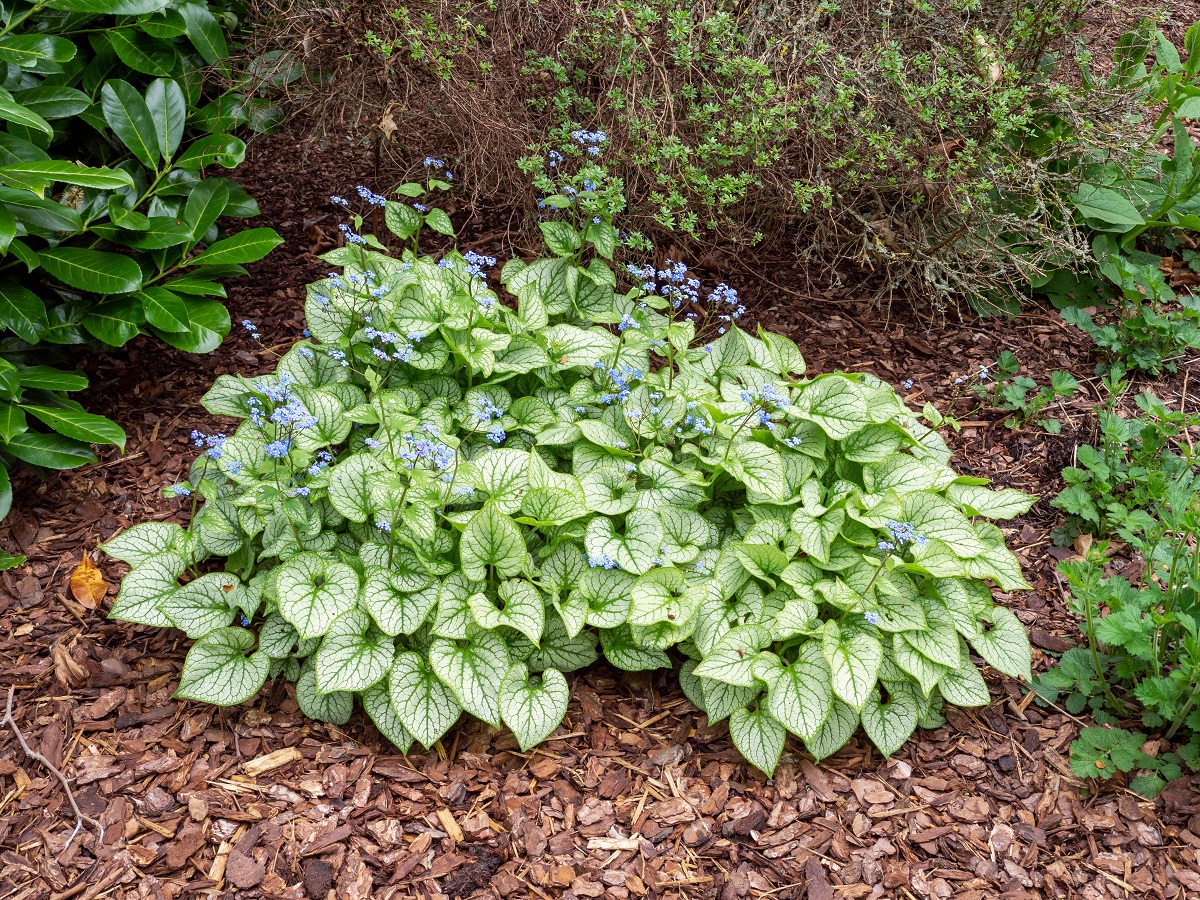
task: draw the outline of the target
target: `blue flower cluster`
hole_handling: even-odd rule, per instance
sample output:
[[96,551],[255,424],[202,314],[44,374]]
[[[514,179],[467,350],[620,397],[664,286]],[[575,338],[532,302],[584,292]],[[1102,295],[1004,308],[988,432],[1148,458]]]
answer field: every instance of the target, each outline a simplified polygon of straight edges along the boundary
[[[406,469],[412,470],[419,464],[428,465],[433,471],[444,472],[453,467],[455,462],[455,451],[438,439],[437,431],[431,425],[421,426],[430,436],[406,434],[401,438],[401,445],[396,455],[403,463]],[[452,480],[452,476],[448,474],[442,478],[446,481]]]
[[878,613],[874,611],[868,611],[863,615],[866,622],[872,625],[876,625],[880,621],[880,617]]
[[488,398],[482,398],[477,403],[478,409],[475,414],[477,420],[485,429],[488,441],[498,445],[506,439],[506,432],[499,423],[504,414],[504,410],[499,408]]
[[619,569],[619,564],[608,555],[604,554],[597,557],[590,557],[585,554],[588,564],[592,568],[615,569]]
[[261,336],[255,324],[250,319],[243,319],[241,323],[243,327],[250,335],[253,340],[259,340]]
[[496,264],[496,258],[493,256],[486,256],[469,250],[462,256],[467,264],[467,271],[472,277],[486,278],[486,269]]
[[572,132],[572,138],[583,147],[585,147],[588,154],[593,156],[597,156],[601,153],[601,149],[600,145],[606,142],[608,138],[606,133],[602,131],[597,131],[577,130]]
[[339,229],[344,235],[348,243],[360,245],[365,245],[367,242],[365,238],[353,230],[349,225],[343,223],[339,225]]
[[616,392],[602,393],[599,399],[602,404],[621,403],[627,401],[631,393],[630,382],[641,380],[644,376],[643,372],[627,364],[623,365],[619,368],[608,368],[603,361],[596,361],[594,365],[596,369],[603,370],[610,385],[614,388]]
[[359,185],[355,188],[361,198],[371,205],[381,207],[385,206],[387,202],[386,198],[373,192],[365,186]]
[[914,524],[910,522],[887,521],[885,525],[891,535],[891,541],[883,540],[878,543],[878,549],[890,552],[910,544],[923,547],[927,542],[926,537],[917,532]]
[[190,436],[194,446],[206,448],[205,455],[214,460],[220,460],[227,437],[223,432],[209,435],[193,429]]

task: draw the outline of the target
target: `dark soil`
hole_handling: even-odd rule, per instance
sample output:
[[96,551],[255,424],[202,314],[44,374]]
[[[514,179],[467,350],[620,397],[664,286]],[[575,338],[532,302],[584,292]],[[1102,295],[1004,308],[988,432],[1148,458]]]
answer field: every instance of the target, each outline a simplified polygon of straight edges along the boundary
[[[554,739],[524,754],[508,735],[474,722],[459,726],[432,752],[399,756],[359,714],[345,729],[305,720],[286,685],[276,684],[246,706],[221,710],[171,699],[188,643],[179,635],[105,620],[124,568],[97,553],[109,591],[98,609],[73,597],[67,580],[84,555],[121,528],[146,520],[183,519],[187,511],[159,491],[183,477],[192,458],[189,431],[212,425],[197,401],[219,373],[265,370],[301,331],[304,286],[327,269],[314,254],[330,246],[338,219],[326,196],[372,180],[371,154],[352,146],[318,147],[297,126],[252,144],[240,177],[287,243],[229,289],[231,315],[257,323],[262,342],[239,329],[210,356],[190,357],[145,339],[84,363],[94,385],[81,400],[127,427],[128,452],[42,482],[18,476],[14,511],[0,529],[0,546],[28,555],[28,564],[0,575],[0,663],[14,691],[12,717],[32,748],[69,776],[81,812],[103,827],[80,829],[59,781],[19,746],[10,727],[0,729],[0,883],[5,898],[192,897],[436,898],[440,897],[781,898],[1200,897],[1200,778],[1183,778],[1150,803],[1109,781],[1096,793],[1070,774],[1066,755],[1082,721],[1031,702],[1020,684],[989,671],[994,703],[981,710],[950,710],[946,727],[920,733],[888,761],[860,737],[819,767],[792,745],[770,781],[741,761],[723,725],[714,727],[682,697],[670,672],[636,681],[600,665],[576,677],[568,717]],[[852,288],[810,297],[801,273],[758,259],[697,274],[737,285],[755,321],[796,338],[813,371],[870,371],[893,384],[914,381],[905,398],[917,409],[927,401],[962,420],[961,434],[947,433],[959,470],[1039,495],[1044,501],[1004,529],[1035,590],[997,597],[1030,627],[1038,669],[1079,635],[1053,566],[1074,551],[1050,543],[1059,515],[1045,502],[1061,489],[1058,473],[1092,432],[1098,392],[1089,345],[1047,308],[1005,322],[873,304]],[[1001,412],[985,409],[953,383],[1010,349],[1040,382],[1054,369],[1068,369],[1086,385],[1081,395],[1058,409],[1062,435],[1004,428]],[[464,246],[496,248],[507,232],[506,218],[490,210],[473,219],[455,215]],[[1188,391],[1189,358],[1175,377],[1151,387],[1168,404],[1200,414],[1200,391]]]

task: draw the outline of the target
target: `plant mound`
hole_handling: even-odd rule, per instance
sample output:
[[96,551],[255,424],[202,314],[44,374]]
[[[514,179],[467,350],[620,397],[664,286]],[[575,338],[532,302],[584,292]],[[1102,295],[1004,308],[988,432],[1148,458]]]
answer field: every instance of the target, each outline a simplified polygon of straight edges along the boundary
[[[783,336],[739,329],[737,293],[722,284],[706,296],[682,265],[636,270],[642,284],[621,295],[611,262],[618,235],[587,190],[548,197],[547,205],[583,214],[541,224],[550,255],[529,263],[510,259],[499,274],[512,306],[487,286],[491,258],[451,251],[438,259],[416,251],[421,228],[450,232],[446,214],[361,191],[410,248],[395,257],[374,237],[345,226],[349,243],[325,257],[343,270],[311,285],[305,307],[311,336],[289,349],[270,376],[220,376],[202,402],[211,413],[243,420],[232,434],[193,435],[203,450],[187,482],[169,491],[193,499],[191,526],[136,524],[104,548],[133,567],[112,610],[114,618],[185,631],[192,640],[178,696],[232,705],[253,697],[269,677],[294,680],[300,709],[311,718],[345,724],[357,702],[398,748],[435,744],[465,711],[494,726],[508,725],[524,749],[548,737],[566,715],[569,673],[603,657],[625,671],[668,667],[674,647],[685,659],[679,674],[687,696],[715,722],[728,717],[735,745],[758,768],[771,773],[790,730],[819,758],[840,749],[860,724],[885,755],[896,751],[918,725],[936,723],[942,700],[965,706],[987,704],[990,695],[969,650],[1003,672],[1028,678],[1031,654],[1024,630],[1011,611],[994,606],[986,580],[1008,590],[1027,587],[998,527],[974,517],[1007,517],[1028,509],[1034,498],[954,473],[942,438],[924,427],[889,386],[867,374],[807,377],[799,348]],[[401,185],[403,198],[448,185]]]

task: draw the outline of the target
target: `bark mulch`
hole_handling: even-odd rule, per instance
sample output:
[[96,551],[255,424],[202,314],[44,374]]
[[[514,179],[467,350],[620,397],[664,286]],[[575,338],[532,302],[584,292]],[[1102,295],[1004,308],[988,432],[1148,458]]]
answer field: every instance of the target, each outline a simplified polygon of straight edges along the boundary
[[[124,567],[96,554],[109,596],[72,595],[68,578],[84,556],[116,531],[141,520],[182,519],[186,511],[157,493],[187,472],[190,429],[212,425],[196,401],[218,373],[270,368],[272,347],[284,348],[301,330],[303,286],[326,268],[312,253],[326,247],[338,221],[325,196],[370,180],[370,155],[353,147],[315,147],[295,128],[254,144],[241,177],[288,242],[231,290],[231,312],[257,322],[266,346],[239,332],[210,357],[187,357],[146,341],[85,363],[94,383],[84,402],[121,420],[130,434],[128,453],[40,483],[24,474],[17,479],[15,511],[0,529],[0,546],[28,555],[28,564],[0,575],[0,666],[13,690],[12,720],[0,728],[0,900],[187,897],[442,898],[879,898],[1200,897],[1200,778],[1181,778],[1151,803],[1110,782],[1096,790],[1070,775],[1069,744],[1085,721],[1030,703],[1019,684],[989,671],[994,703],[984,710],[949,710],[947,726],[919,733],[892,759],[884,760],[860,737],[819,767],[792,745],[770,781],[741,761],[723,724],[711,728],[666,673],[631,678],[599,665],[575,677],[568,717],[555,737],[529,754],[479,722],[461,725],[431,752],[401,757],[358,715],[345,729],[304,720],[288,687],[277,683],[244,707],[222,710],[171,700],[187,645],[182,635],[105,621]],[[797,338],[813,370],[868,370],[896,385],[911,377],[910,406],[930,401],[962,419],[962,434],[949,434],[959,469],[1050,498],[1060,489],[1057,474],[1091,433],[1096,384],[1058,411],[1066,426],[1060,437],[1003,428],[1001,415],[955,395],[954,381],[1010,348],[1040,381],[1055,367],[1090,376],[1088,350],[1049,309],[1008,322],[966,320],[868,304],[854,290],[808,297],[795,273],[764,267],[708,273],[742,286],[754,319]],[[1056,513],[1044,502],[1005,529],[1036,590],[998,597],[1030,627],[1038,669],[1078,636],[1053,565],[1073,551],[1051,545]],[[1154,387],[1164,400],[1200,412],[1182,374]],[[32,750],[69,777],[83,828],[56,776],[19,746],[14,723]],[[485,221],[466,221],[464,245],[495,239]]]

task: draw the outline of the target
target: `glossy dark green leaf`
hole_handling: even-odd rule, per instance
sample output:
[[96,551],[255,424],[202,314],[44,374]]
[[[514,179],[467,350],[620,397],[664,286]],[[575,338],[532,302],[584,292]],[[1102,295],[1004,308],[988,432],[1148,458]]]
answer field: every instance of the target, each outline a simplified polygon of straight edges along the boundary
[[211,296],[226,297],[226,289],[218,282],[196,277],[194,272],[188,274],[165,283],[164,286],[176,293],[192,296],[211,297]]
[[[12,489],[7,470],[0,465],[0,520],[6,517],[12,507]],[[0,555],[0,569],[11,568],[24,562],[25,557],[17,557],[2,551]]]
[[7,207],[0,206],[0,253],[6,253],[12,241],[16,236],[17,230],[15,219]]
[[16,399],[21,389],[21,381],[19,371],[15,365],[0,357],[0,399]]
[[118,294],[139,290],[142,282],[142,274],[137,262],[128,256],[82,248],[68,247],[57,247],[40,251],[39,256],[43,269],[68,286],[100,294]]
[[171,333],[160,330],[156,332],[163,340],[181,350],[192,353],[208,353],[217,348],[230,330],[230,319],[226,307],[217,301],[193,298],[186,298],[185,302],[191,325],[186,333]]
[[209,179],[202,182],[194,188],[188,198],[184,212],[184,219],[190,229],[192,244],[200,241],[224,210],[229,198],[229,187],[223,180]]
[[8,453],[29,464],[49,469],[71,469],[96,461],[96,456],[87,443],[58,434],[27,431],[16,436],[8,442],[5,448]]
[[189,241],[191,232],[189,227],[181,221],[169,216],[151,216],[147,220],[144,228],[132,231],[124,231],[113,226],[95,225],[92,230],[96,234],[106,239],[135,249],[156,250],[177,246]]
[[[0,187],[0,203],[6,205],[15,218],[37,229],[59,232],[76,232],[82,230],[83,225],[78,213],[72,208],[60,203],[42,198],[27,190],[5,187]],[[20,257],[20,250],[12,251]],[[13,247],[18,243],[14,240]],[[36,260],[36,254],[31,260]]]
[[18,371],[21,384],[26,387],[54,391],[77,391],[85,389],[89,383],[87,376],[77,371],[68,371],[46,366],[37,366],[19,367]]
[[47,310],[48,326],[42,336],[42,342],[64,345],[75,345],[87,343],[90,339],[81,324],[91,304],[86,301],[81,299],[63,302]]
[[187,115],[187,104],[182,90],[176,81],[161,78],[151,82],[146,91],[145,98],[157,136],[159,151],[164,159],[170,159],[178,148],[182,139]]
[[256,261],[267,255],[270,251],[284,241],[271,227],[259,227],[243,231],[217,242],[191,260],[192,264],[218,264],[235,263],[240,264]]
[[49,161],[24,162],[0,166],[0,180],[14,187],[26,189],[40,194],[49,186],[56,183],[63,183],[104,190],[133,186],[133,178],[124,170],[83,166],[67,161],[47,160]]
[[124,450],[126,439],[125,432],[114,422],[104,417],[80,410],[48,407],[28,404],[21,404],[26,413],[35,417],[60,434],[73,439],[93,444],[107,444],[116,446]]
[[145,319],[140,302],[131,295],[110,299],[93,307],[83,321],[83,325],[89,333],[99,340],[113,346],[121,346],[141,332]]
[[158,140],[153,121],[144,98],[131,84],[120,80],[111,80],[105,84],[101,92],[101,105],[105,120],[118,138],[147,168],[155,169],[160,159]]
[[48,324],[46,309],[42,300],[32,292],[15,281],[0,281],[0,323],[28,343],[35,344],[40,339]]
[[142,304],[146,320],[151,325],[161,330],[173,333],[187,332],[191,326],[187,307],[183,299],[169,290],[156,286],[151,286],[135,294]]
[[171,0],[47,0],[45,5],[50,8],[70,12],[116,15],[141,15],[156,12],[168,6]]
[[45,119],[15,101],[11,93],[0,87],[0,119],[16,123],[41,132],[48,137],[53,137],[53,129]]
[[7,442],[16,436],[28,430],[27,419],[23,410],[18,406],[12,403],[0,403],[0,438]]
[[65,63],[74,58],[77,51],[75,44],[65,38],[53,34],[10,34],[0,38],[0,61],[28,68],[43,60],[50,60],[57,63]]
[[190,171],[199,171],[209,165],[215,163],[227,168],[233,168],[243,161],[245,153],[245,143],[240,139],[224,133],[217,133],[204,136],[191,143],[176,161],[176,167]]
[[183,15],[176,9],[168,8],[139,18],[137,26],[153,37],[167,39],[181,36],[187,32],[187,23]]
[[39,87],[13,92],[14,100],[46,120],[51,120],[77,116],[92,105],[90,98],[81,91],[71,87],[56,85],[43,85]]
[[228,48],[223,29],[209,10],[206,3],[186,2],[178,7],[187,23],[187,32],[191,41],[202,58],[211,66],[228,58]]
[[8,249],[11,254],[25,264],[27,273],[31,272],[40,266],[40,260],[35,252],[18,239],[14,239],[11,243]]
[[176,69],[180,61],[178,52],[170,42],[157,39],[136,28],[109,29],[107,35],[115,52],[122,61],[133,70],[150,76],[169,77]]
[[108,207],[109,218],[113,224],[127,230],[143,231],[150,227],[150,221],[148,217],[140,212],[126,208],[123,198],[114,194],[109,198]]
[[10,134],[0,132],[0,165],[4,165],[26,161],[46,160],[51,157],[39,146]]

